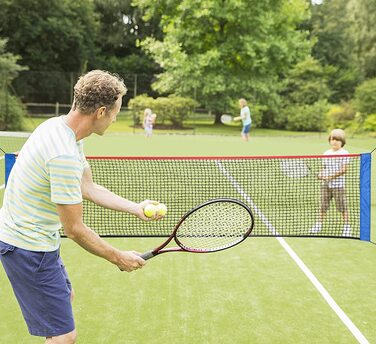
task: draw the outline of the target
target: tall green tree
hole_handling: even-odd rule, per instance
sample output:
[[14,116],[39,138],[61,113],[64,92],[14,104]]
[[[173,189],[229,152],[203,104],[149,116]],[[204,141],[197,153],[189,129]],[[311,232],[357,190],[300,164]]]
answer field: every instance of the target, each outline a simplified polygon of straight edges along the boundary
[[307,59],[299,63],[292,69],[284,82],[286,85],[283,91],[283,95],[285,100],[286,105],[295,104],[306,104],[311,105],[320,100],[328,100],[330,94],[330,90],[328,86],[328,79],[334,70],[329,67],[323,67],[318,61],[311,57],[308,57]]
[[137,7],[132,5],[131,0],[94,0],[95,11],[97,14],[99,22],[99,30],[97,36],[97,43],[101,48],[103,56],[109,57],[111,56],[122,57],[134,54],[139,56],[143,53],[136,42],[150,36],[162,39],[162,33],[159,25],[160,17],[156,16],[145,22],[141,10]]
[[376,4],[374,0],[348,0],[347,7],[348,16],[347,17],[351,25],[349,31],[350,36],[352,40],[351,55],[354,61],[360,68],[364,79],[372,78],[376,78],[376,32],[375,28],[376,18]]
[[6,45],[7,41],[4,39],[0,39],[0,130],[19,130],[22,126],[23,109],[20,100],[10,93],[9,87],[12,80],[17,77],[18,73],[26,68],[19,65],[18,61],[20,57],[6,51]]
[[23,96],[23,100],[27,102],[52,102],[69,103],[71,99],[71,90],[73,81],[79,73],[86,71],[89,61],[94,59],[98,52],[95,42],[98,24],[92,0],[6,0],[0,0],[0,37],[8,38],[8,48],[11,53],[21,56],[20,64],[29,66],[30,72],[22,73],[13,83],[15,89],[18,94]]
[[0,81],[2,85],[11,81],[18,75],[20,71],[27,69],[26,67],[21,67],[18,63],[21,57],[7,52],[6,48],[7,40],[5,39],[0,39]]
[[333,72],[333,67],[329,66],[323,67],[318,61],[309,56],[307,59],[299,63],[291,69],[284,82],[285,86],[282,92],[283,104],[279,113],[274,117],[274,121],[277,128],[283,129],[303,131],[321,131],[325,129],[327,123],[326,122],[325,114],[329,109],[327,101],[331,92],[328,86],[328,78]]
[[147,37],[156,37],[161,38],[162,34],[159,24],[160,17],[156,16],[145,22],[142,17],[140,9],[132,5],[130,0],[94,0],[95,12],[97,13],[99,24],[99,28],[95,43],[100,51],[95,60],[90,62],[89,67],[100,68],[110,70],[119,74],[124,77],[129,88],[137,88],[129,91],[126,97],[131,98],[136,90],[139,95],[145,93],[155,95],[150,86],[154,75],[161,70],[153,59],[142,50],[138,43]]
[[0,37],[8,38],[8,47],[9,51],[22,57],[20,64],[29,66],[31,70],[63,71],[78,72],[84,70],[88,60],[96,54],[95,39],[98,26],[92,0],[11,0],[0,0]]
[[135,0],[132,2],[144,11],[146,20],[160,14],[164,37],[162,41],[151,37],[143,41],[142,45],[163,69],[154,85],[158,91],[192,97],[212,110],[216,115],[217,121],[232,99],[244,97],[255,103],[266,105],[269,111],[277,108],[279,81],[292,65],[306,57],[310,49],[310,44],[306,39],[307,33],[297,29],[297,24],[309,16],[308,5],[304,0],[285,1],[281,0],[202,0],[198,1],[186,0],[163,0],[159,1],[147,0]]
[[312,49],[312,56],[320,62],[324,66],[332,66],[334,69],[328,81],[332,92],[330,99],[331,102],[338,103],[344,100],[348,100],[352,98],[356,86],[360,80],[360,71],[357,65],[351,57],[352,45],[352,40],[350,36],[351,23],[348,17],[348,10],[347,6],[348,0],[331,0],[325,1],[319,5],[311,5],[312,15],[310,22],[311,32],[311,38],[315,43]]
[[350,25],[347,19],[347,10],[346,5],[349,0],[332,0],[326,1],[319,5],[311,5],[312,16],[310,21],[311,23],[311,35],[316,41],[312,49],[312,55],[324,65],[329,65],[347,67],[349,59],[349,38],[347,32]]

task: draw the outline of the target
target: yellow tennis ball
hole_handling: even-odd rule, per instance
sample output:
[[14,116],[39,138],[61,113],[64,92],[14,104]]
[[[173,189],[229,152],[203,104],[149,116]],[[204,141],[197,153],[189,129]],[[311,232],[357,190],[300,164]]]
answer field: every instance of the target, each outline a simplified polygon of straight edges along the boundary
[[152,204],[149,204],[145,206],[144,211],[145,216],[149,217],[153,217],[157,211],[157,210],[156,206]]
[[157,214],[161,216],[165,216],[167,212],[167,206],[165,204],[161,203],[160,203],[156,206],[157,210]]

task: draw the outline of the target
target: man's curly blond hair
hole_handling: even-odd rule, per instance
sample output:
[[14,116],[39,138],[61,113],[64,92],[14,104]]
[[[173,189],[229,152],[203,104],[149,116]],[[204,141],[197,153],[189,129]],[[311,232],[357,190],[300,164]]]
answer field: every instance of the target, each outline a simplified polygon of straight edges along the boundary
[[73,110],[77,110],[85,114],[93,113],[99,108],[103,106],[107,107],[107,111],[112,109],[118,98],[126,94],[127,90],[123,80],[117,75],[106,71],[98,70],[93,70],[81,76],[74,87],[74,93]]

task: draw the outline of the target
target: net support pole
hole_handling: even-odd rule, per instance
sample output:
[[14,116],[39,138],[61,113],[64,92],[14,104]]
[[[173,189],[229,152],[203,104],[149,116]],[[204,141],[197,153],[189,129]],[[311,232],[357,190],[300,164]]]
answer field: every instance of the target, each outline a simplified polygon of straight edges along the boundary
[[370,241],[370,224],[371,202],[371,153],[365,153],[360,155],[361,159],[360,166],[360,240]]
[[8,153],[6,154],[5,155],[5,187],[7,184],[7,182],[11,171],[15,163],[16,157],[16,156],[17,155]]

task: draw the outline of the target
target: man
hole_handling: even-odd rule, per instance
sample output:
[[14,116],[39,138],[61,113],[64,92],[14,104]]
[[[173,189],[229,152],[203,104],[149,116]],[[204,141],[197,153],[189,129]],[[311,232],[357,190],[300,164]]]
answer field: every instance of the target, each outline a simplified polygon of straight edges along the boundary
[[135,252],[118,250],[103,240],[83,223],[83,198],[107,208],[132,214],[143,220],[159,220],[161,216],[145,217],[143,209],[147,204],[156,202],[147,200],[137,204],[114,194],[105,188],[93,182],[91,171],[83,152],[83,139],[94,133],[102,136],[111,123],[115,121],[122,105],[122,97],[127,91],[122,79],[105,71],[94,70],[79,78],[74,88],[74,100],[70,112],[65,116],[50,119],[41,124],[30,137],[21,150],[9,178],[0,215],[0,259],[8,276],[31,335],[46,337],[46,343],[76,343],[76,333],[71,304],[73,291],[59,254],[60,241],[59,230],[63,224],[66,236],[91,253],[101,257],[116,265],[122,271],[131,271],[144,267],[145,261]]

